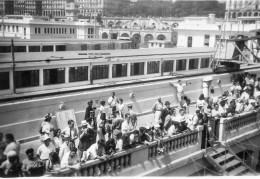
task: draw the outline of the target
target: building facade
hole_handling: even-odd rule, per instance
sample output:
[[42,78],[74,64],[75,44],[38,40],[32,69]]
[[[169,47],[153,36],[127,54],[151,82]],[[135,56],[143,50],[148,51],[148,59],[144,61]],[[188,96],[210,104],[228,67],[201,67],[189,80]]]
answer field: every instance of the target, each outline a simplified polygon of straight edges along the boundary
[[226,10],[225,17],[231,19],[237,19],[238,17],[245,16],[253,16],[255,17],[260,16],[260,0],[227,0],[226,5]]

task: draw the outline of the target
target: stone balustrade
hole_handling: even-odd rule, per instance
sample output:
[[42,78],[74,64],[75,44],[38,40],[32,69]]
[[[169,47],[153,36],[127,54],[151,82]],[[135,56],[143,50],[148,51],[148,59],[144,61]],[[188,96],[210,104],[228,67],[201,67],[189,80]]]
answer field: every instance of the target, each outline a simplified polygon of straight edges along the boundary
[[249,128],[251,130],[255,128],[258,121],[259,121],[259,117],[260,111],[257,112],[253,111],[252,112],[248,112],[240,114],[239,115],[234,117],[222,118],[220,119],[219,130],[219,141],[222,141],[233,138],[246,132],[247,132]]
[[[112,158],[107,161],[97,160],[88,161],[81,164],[81,169],[79,170],[64,168],[57,172],[52,172],[44,176],[58,177],[65,176],[65,177],[78,176],[104,176],[110,173],[117,173],[125,169],[130,168],[130,166],[135,166],[146,161],[148,161],[155,157],[160,156],[157,152],[158,144],[155,140],[151,145],[141,145],[134,148],[123,151],[118,152],[114,154]],[[177,154],[179,149],[184,149],[190,146],[200,146],[201,136],[201,132],[203,128],[199,126],[197,130],[191,132],[187,132],[175,135],[171,137],[167,137],[163,139],[165,148],[166,148],[166,153],[173,153],[176,152]],[[200,147],[195,147],[193,152],[196,152],[200,150]],[[164,154],[159,154],[162,155]]]

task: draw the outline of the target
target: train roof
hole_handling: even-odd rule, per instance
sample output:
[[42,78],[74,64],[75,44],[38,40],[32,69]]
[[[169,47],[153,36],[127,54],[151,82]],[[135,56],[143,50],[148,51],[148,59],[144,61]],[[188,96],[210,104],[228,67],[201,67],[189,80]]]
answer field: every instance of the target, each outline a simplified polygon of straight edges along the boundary
[[[169,48],[147,49],[139,49],[109,50],[105,50],[83,51],[73,51],[51,52],[42,52],[20,53],[15,52],[15,62],[30,62],[49,61],[53,61],[74,60],[80,60],[89,59],[93,60],[102,59],[121,58],[146,57],[156,56],[160,57],[164,56],[175,55],[179,56],[186,55],[200,54],[213,53],[216,49],[209,47],[198,47],[194,48]],[[2,53],[0,56],[0,63],[8,63],[12,62],[12,53]]]

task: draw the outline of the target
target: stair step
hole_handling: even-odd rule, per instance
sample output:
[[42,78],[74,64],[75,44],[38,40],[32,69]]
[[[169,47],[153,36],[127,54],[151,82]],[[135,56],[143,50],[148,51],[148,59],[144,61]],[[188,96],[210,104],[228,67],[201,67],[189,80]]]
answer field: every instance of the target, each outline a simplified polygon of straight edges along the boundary
[[247,172],[242,175],[243,176],[255,176],[257,175],[251,172]]
[[229,153],[225,154],[227,155],[223,155],[215,159],[215,160],[218,164],[222,165],[226,162],[227,163],[235,158],[235,156]]
[[231,176],[236,176],[247,172],[248,170],[248,168],[242,165],[237,168],[233,170],[232,170],[227,174]]
[[227,154],[228,151],[224,148],[218,148],[216,149],[212,150],[214,151],[209,152],[209,155],[214,159],[218,158],[220,156],[225,154],[225,151]]
[[231,170],[236,168],[242,164],[242,162],[236,159],[231,161],[230,161],[227,163],[222,165],[222,169],[228,172],[231,171]]

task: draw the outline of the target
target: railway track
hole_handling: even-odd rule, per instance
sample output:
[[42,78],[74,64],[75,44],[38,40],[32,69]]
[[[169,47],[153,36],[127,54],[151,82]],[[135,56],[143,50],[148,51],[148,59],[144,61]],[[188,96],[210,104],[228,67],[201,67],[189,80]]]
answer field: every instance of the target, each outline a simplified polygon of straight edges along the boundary
[[[110,83],[90,88],[76,89],[71,90],[67,91],[59,91],[42,94],[31,95],[23,96],[15,97],[17,96],[11,96],[6,98],[0,99],[0,104],[11,103],[28,101],[33,100],[43,99],[53,97],[57,97],[61,96],[66,95],[80,94],[90,92],[99,91],[103,89],[110,90],[120,87],[125,88],[123,87],[140,86],[146,84],[150,84],[156,82],[163,81],[165,82],[174,80],[179,79],[183,79],[189,77],[201,76],[205,75],[209,75],[216,74],[214,73],[210,71],[211,72],[201,72],[190,74],[175,74],[175,76],[163,76],[160,78],[145,80],[140,79],[136,80],[132,80],[128,82],[123,81],[125,82],[123,84],[117,83]],[[237,71],[233,71],[232,73],[245,71],[247,70],[260,68],[260,66],[251,66],[253,67],[248,67],[244,69],[241,69]],[[221,72],[223,73],[219,73],[219,74],[228,73],[226,72]]]

